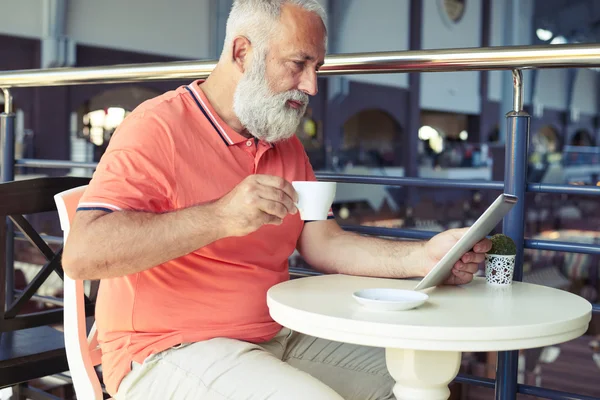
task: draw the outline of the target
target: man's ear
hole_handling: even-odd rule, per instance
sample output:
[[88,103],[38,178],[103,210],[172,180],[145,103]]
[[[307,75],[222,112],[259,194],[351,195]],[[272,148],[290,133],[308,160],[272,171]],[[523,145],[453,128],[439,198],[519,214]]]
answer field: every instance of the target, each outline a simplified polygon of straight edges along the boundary
[[251,43],[248,38],[243,36],[239,36],[234,39],[232,49],[232,60],[241,73],[245,72],[245,66],[251,51]]

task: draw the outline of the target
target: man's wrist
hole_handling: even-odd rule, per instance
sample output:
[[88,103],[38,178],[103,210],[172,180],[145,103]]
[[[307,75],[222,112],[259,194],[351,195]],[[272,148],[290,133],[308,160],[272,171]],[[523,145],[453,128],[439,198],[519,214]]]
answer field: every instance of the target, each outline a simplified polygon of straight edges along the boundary
[[226,219],[222,216],[218,202],[217,200],[212,202],[194,207],[194,219],[197,221],[205,221],[205,223],[199,223],[200,230],[205,236],[208,228],[212,241],[213,242],[230,236]]
[[427,267],[427,261],[426,263],[427,256],[425,252],[425,246],[427,242],[421,240],[411,243],[413,244],[411,252],[408,258],[410,260],[410,264],[407,268],[407,272],[409,273],[410,277],[424,277],[429,271]]

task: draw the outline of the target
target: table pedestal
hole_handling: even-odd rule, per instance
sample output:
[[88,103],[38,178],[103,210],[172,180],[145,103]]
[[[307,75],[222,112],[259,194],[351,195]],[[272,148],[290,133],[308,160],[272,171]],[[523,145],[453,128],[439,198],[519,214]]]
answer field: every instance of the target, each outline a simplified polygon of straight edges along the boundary
[[386,361],[389,372],[396,382],[393,391],[398,400],[447,400],[451,394],[448,386],[457,375],[459,371],[461,360],[461,352],[449,351],[430,351],[386,348]]

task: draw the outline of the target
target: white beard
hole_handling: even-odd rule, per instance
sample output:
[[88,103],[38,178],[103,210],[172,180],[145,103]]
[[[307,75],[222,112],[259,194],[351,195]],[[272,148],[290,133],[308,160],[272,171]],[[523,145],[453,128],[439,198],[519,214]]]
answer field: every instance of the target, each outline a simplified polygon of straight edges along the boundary
[[[265,57],[258,53],[256,59],[237,85],[234,95],[233,109],[241,124],[256,138],[272,143],[293,137],[305,112],[308,102],[308,95],[300,90],[292,90],[275,95],[270,88],[266,78],[266,72]],[[295,109],[287,105],[288,100],[293,100],[303,103],[302,107]]]

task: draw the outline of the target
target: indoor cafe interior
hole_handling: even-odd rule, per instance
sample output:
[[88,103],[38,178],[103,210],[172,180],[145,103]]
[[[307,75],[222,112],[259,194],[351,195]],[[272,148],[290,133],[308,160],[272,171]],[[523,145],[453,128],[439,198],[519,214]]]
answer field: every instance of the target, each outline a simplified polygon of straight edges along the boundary
[[[0,315],[0,400],[49,399],[339,399],[459,400],[600,399],[600,27],[599,0],[0,0]],[[331,397],[297,393],[261,367],[254,368],[263,379],[226,385],[234,394],[222,395],[195,370],[196,383],[164,383],[149,362],[225,336],[258,347],[263,344],[231,329],[252,323],[363,349],[380,350],[382,371],[389,383],[386,395],[360,392],[360,382],[342,381],[343,392],[325,378]],[[442,254],[423,275],[375,276],[381,254],[373,254],[373,270],[337,267],[353,257],[359,265],[365,256],[351,244],[321,256],[307,250],[305,234],[330,225],[358,243],[379,243],[380,248],[430,249],[443,232],[486,225],[483,220],[503,195],[518,200],[478,233],[477,241],[505,235],[514,246],[507,285],[491,282],[492,248],[481,253],[465,284],[446,284],[451,265],[466,264],[464,253],[478,250],[473,239],[444,269]],[[125,249],[132,239],[108,241],[108,235],[123,235],[124,225],[107,225],[101,235],[84,235],[84,214],[123,224],[141,213],[153,218],[181,215],[189,208],[232,203],[250,179],[261,179],[261,169],[282,177],[277,190],[299,191],[299,200],[280,200],[298,211],[277,219],[277,227],[236,223],[245,234],[221,234],[233,221],[220,219],[221,208],[206,220],[182,225],[202,225],[211,239],[191,248],[176,226],[163,236],[140,219],[136,242],[145,242],[149,252]],[[370,310],[383,301],[378,295],[361,302],[363,290],[376,289],[424,294],[423,301],[404,310]],[[309,217],[305,202],[317,201],[317,188],[302,192],[291,180],[336,183],[321,216]],[[143,261],[117,276],[110,267],[117,254],[137,254]],[[292,114],[294,122],[285,139],[270,140],[262,133]],[[210,282],[212,292],[194,294],[192,301],[177,289]],[[98,270],[87,274],[73,264],[86,258],[100,261]],[[414,285],[427,274],[446,274],[425,290]],[[300,47],[303,60],[278,58]],[[239,206],[235,215],[247,222],[251,218]],[[177,145],[176,133],[191,132]],[[408,252],[398,250],[397,265]],[[101,250],[108,259],[89,255]]]

